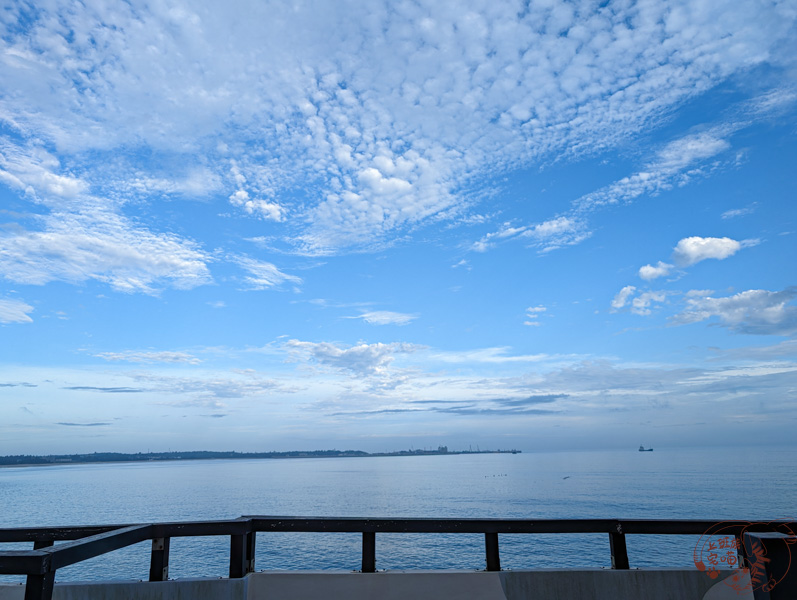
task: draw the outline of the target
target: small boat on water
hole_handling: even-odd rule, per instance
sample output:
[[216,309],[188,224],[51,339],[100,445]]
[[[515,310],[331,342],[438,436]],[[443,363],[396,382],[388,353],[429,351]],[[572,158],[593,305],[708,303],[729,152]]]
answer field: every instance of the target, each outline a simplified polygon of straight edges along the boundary
[[648,448],[647,450],[644,446],[640,445],[639,450],[639,452],[648,452],[653,451],[653,448]]

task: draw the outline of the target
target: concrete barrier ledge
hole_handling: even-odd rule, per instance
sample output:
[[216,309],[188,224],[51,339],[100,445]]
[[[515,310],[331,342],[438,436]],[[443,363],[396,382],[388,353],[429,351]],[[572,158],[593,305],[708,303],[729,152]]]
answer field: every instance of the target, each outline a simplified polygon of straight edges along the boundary
[[[693,569],[635,569],[629,570],[587,569],[573,570],[542,570],[489,572],[481,571],[393,571],[368,574],[345,572],[274,571],[254,573],[242,579],[182,579],[156,583],[123,581],[56,584],[53,600],[357,600],[361,599],[396,600],[434,600],[445,599],[468,600],[556,600],[567,599],[590,600],[700,600],[721,599],[746,600],[753,597],[734,591],[721,580],[734,574],[724,570],[717,580],[710,579],[706,574]],[[0,584],[0,600],[24,600],[24,585]]]

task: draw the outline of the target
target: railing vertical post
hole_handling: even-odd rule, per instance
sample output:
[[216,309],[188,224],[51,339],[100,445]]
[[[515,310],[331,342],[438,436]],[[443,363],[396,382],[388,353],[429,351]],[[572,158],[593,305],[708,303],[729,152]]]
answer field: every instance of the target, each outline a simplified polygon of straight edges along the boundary
[[167,537],[163,538],[156,538],[152,540],[151,560],[150,564],[149,581],[153,582],[158,581],[164,581],[168,580],[169,562],[170,538]]
[[362,556],[361,573],[375,573],[375,532],[363,532],[362,549]]
[[485,533],[486,567],[488,571],[501,571],[499,548],[498,533]]
[[[609,533],[612,565],[612,569],[618,569],[625,570],[629,569],[629,563],[625,536],[626,535],[620,532],[615,533]],[[619,524],[617,529],[620,529]]]
[[242,578],[246,573],[246,534],[233,534],[231,538],[229,576],[231,578]]
[[24,600],[51,600],[53,593],[55,572],[51,571],[41,575],[27,575],[26,582]]
[[245,537],[245,567],[246,573],[251,573],[255,572],[256,541],[256,532],[248,532]]

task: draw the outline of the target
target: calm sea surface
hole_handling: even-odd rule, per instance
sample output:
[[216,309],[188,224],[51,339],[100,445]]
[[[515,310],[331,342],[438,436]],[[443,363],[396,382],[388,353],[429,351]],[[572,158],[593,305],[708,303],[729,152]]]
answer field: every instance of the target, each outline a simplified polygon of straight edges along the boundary
[[[53,526],[184,520],[228,519],[247,514],[294,516],[540,518],[668,518],[776,520],[797,518],[797,448],[729,448],[718,449],[658,449],[653,452],[619,451],[503,454],[409,457],[197,461],[0,468],[0,527]],[[484,569],[483,535],[378,534],[377,538],[377,569],[449,568]],[[359,569],[361,538],[360,534],[258,534],[256,569]],[[500,539],[503,568],[610,566],[608,535],[504,535]],[[169,577],[226,576],[230,538],[172,539]],[[146,543],[58,571],[58,580],[123,578],[147,579],[150,544]],[[692,551],[698,538],[687,536],[628,536],[629,556],[632,566],[692,566]],[[4,544],[0,549],[31,548]]]

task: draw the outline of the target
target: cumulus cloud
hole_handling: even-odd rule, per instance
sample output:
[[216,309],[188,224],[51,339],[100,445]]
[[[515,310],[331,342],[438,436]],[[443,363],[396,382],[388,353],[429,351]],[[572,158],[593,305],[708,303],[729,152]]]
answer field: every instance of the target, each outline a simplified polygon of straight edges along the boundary
[[731,296],[718,298],[694,295],[687,298],[685,310],[672,318],[675,324],[686,324],[704,321],[714,317],[718,318],[721,325],[739,333],[765,335],[778,335],[789,336],[797,333],[797,307],[793,302],[797,295],[797,287],[790,287],[778,292],[763,290],[749,290]]
[[636,286],[629,286],[624,287],[619,291],[611,302],[611,306],[613,310],[618,310],[624,308],[626,305],[630,296],[634,294],[636,290]]
[[658,261],[657,266],[645,265],[639,269],[639,277],[645,280],[650,280],[667,275],[671,272],[673,265]]
[[733,255],[741,249],[759,244],[759,240],[744,240],[740,242],[727,237],[719,238],[694,236],[681,239],[673,250],[672,259],[675,265],[660,261],[654,266],[649,264],[640,268],[638,272],[639,277],[645,280],[650,280],[669,275],[677,264],[680,268],[693,265],[704,260],[711,259],[723,260]]
[[403,343],[376,343],[370,344],[362,343],[348,347],[326,342],[315,343],[296,340],[289,340],[284,347],[298,359],[308,359],[320,364],[349,372],[356,375],[363,375],[367,376],[385,374],[397,355],[415,352],[419,349],[418,345]]
[[34,308],[21,300],[7,299],[0,299],[0,323],[28,323],[34,321],[28,314],[33,312]]
[[229,197],[230,202],[235,206],[240,207],[248,214],[258,216],[264,219],[278,222],[283,220],[284,209],[278,204],[260,199],[252,199],[247,191],[243,190],[238,190]]
[[[571,156],[608,148],[649,126],[673,108],[736,73],[767,61],[792,28],[795,19],[787,4],[653,2],[623,5],[532,4],[522,11],[503,3],[475,0],[465,6],[440,3],[408,4],[398,11],[388,2],[371,3],[365,16],[358,1],[348,0],[326,4],[288,5],[264,2],[240,12],[215,3],[72,5],[15,6],[0,28],[2,46],[0,116],[19,136],[42,140],[79,166],[86,155],[111,157],[137,167],[121,171],[137,173],[162,158],[208,172],[220,180],[231,203],[257,219],[276,221],[296,214],[294,242],[301,251],[320,254],[388,239],[432,217],[461,212],[472,175],[527,166],[541,157]],[[664,150],[651,166],[590,201],[602,203],[679,183],[697,165],[725,149],[721,135],[697,133]],[[40,181],[67,197],[81,181]],[[136,176],[152,189],[154,176]],[[544,249],[555,246],[530,237]]]
[[714,259],[723,260],[733,255],[744,246],[740,242],[726,237],[718,238],[693,236],[680,240],[674,249],[673,256],[674,261],[680,266],[690,266],[706,259]]
[[263,290],[276,287],[284,283],[292,283],[298,285],[302,283],[302,279],[296,276],[290,275],[283,272],[272,263],[261,261],[247,257],[239,257],[234,260],[239,266],[248,272],[249,274],[244,280],[251,290]]
[[184,352],[162,351],[141,352],[133,351],[125,351],[123,352],[107,352],[96,354],[95,356],[110,361],[120,361],[136,363],[174,363],[199,364],[201,361],[196,357]]
[[664,302],[666,299],[666,292],[660,291],[647,291],[632,299],[631,304],[631,312],[644,316],[652,314],[652,305]]
[[644,316],[651,314],[656,304],[663,303],[666,299],[667,293],[663,291],[649,291],[643,292],[635,296],[637,289],[635,286],[625,286],[616,295],[611,303],[611,309],[613,313],[629,307],[632,313]]
[[358,318],[370,324],[377,325],[407,325],[417,318],[416,315],[387,311],[372,311],[353,318]]

